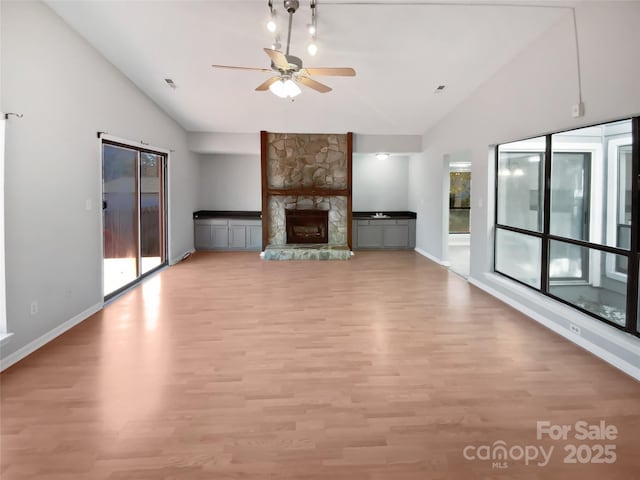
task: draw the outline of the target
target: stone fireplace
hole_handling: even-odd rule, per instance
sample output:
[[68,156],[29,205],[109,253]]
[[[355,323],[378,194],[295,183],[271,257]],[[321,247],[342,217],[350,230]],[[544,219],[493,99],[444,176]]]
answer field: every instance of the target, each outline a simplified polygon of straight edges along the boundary
[[263,248],[296,244],[323,244],[347,250],[351,250],[351,178],[352,134],[290,134],[261,132]]
[[320,244],[324,244],[328,243],[328,210],[309,210],[287,209],[285,211],[286,235],[286,244],[315,243]]

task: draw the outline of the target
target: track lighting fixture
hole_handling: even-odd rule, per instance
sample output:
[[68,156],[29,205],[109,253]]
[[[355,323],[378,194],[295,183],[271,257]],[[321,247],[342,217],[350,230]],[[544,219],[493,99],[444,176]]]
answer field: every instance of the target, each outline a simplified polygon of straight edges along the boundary
[[276,16],[276,11],[273,7],[273,1],[269,0],[268,4],[269,6],[270,13],[270,17],[266,25],[268,31],[272,33],[275,33],[277,29]]

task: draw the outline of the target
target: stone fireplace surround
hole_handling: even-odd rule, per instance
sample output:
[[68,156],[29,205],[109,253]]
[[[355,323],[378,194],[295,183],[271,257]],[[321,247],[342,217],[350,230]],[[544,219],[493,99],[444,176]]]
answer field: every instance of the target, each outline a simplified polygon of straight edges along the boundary
[[351,250],[351,190],[352,134],[294,134],[272,133],[262,131],[261,136],[263,249],[287,246],[286,210],[320,210],[328,212],[328,248],[335,247],[344,251]]

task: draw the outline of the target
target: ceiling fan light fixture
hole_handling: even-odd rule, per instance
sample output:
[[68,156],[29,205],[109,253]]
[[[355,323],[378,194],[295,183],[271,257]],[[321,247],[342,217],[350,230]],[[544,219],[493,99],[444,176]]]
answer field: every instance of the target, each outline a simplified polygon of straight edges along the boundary
[[269,90],[275,95],[281,98],[293,98],[300,94],[301,90],[298,86],[293,80],[289,79],[284,80],[280,79],[273,83],[269,86]]
[[287,96],[288,97],[293,98],[301,93],[301,89],[298,86],[293,80],[289,79],[288,79],[284,82],[284,86]]
[[275,95],[281,98],[286,98],[286,94],[284,84],[285,83],[281,80],[277,80],[277,81],[273,83],[269,86],[269,90]]

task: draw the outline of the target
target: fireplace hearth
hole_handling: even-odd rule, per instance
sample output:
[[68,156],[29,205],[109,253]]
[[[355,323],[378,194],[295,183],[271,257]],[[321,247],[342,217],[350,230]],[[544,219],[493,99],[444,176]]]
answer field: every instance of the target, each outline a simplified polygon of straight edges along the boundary
[[328,210],[311,210],[285,209],[286,235],[286,244],[328,244]]

